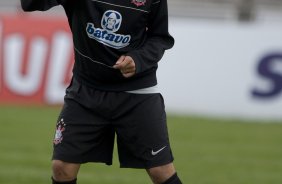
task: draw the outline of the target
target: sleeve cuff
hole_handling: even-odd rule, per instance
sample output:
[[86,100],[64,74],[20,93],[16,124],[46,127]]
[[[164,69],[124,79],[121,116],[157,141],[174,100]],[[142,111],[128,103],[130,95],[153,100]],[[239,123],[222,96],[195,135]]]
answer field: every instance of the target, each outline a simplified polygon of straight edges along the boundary
[[141,72],[142,70],[140,69],[142,69],[140,61],[138,58],[137,54],[136,54],[132,52],[128,53],[125,55],[132,57],[132,59],[133,59],[135,64],[136,72],[135,71],[136,74]]

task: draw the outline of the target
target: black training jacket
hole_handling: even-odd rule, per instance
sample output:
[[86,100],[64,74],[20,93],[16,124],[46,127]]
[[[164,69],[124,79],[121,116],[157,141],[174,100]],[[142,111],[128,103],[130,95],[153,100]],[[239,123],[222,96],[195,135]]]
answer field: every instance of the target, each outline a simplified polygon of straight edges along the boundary
[[[158,62],[162,57],[166,49],[170,49],[174,45],[174,40],[168,31],[168,19],[167,0],[21,0],[21,4],[24,11],[45,11],[57,5],[62,5],[67,15],[70,28],[72,32],[75,52],[75,62],[73,70],[73,74],[80,82],[93,88],[109,91],[123,91],[134,90],[153,86],[157,84],[156,73]],[[122,54],[130,56],[134,59],[136,67],[136,73],[133,77],[127,78],[123,77],[119,70],[111,68]]]

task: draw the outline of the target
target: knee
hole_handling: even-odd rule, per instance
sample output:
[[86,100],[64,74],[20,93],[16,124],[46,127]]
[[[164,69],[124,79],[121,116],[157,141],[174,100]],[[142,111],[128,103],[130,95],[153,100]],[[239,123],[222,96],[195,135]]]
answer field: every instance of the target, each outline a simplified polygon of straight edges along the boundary
[[79,170],[79,165],[77,164],[68,163],[58,160],[53,160],[52,163],[53,176],[54,180],[59,181],[70,181],[76,179],[78,170]]
[[148,173],[154,184],[161,184],[163,183],[176,173],[175,169],[172,163],[162,166],[152,168],[148,169],[147,170]]

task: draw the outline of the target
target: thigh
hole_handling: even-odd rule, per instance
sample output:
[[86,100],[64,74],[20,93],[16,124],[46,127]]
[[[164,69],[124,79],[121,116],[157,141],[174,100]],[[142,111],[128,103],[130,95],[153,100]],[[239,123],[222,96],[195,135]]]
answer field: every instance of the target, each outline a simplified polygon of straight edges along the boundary
[[137,94],[131,94],[135,97],[131,99],[135,102],[128,102],[128,105],[134,104],[125,116],[119,120],[119,125],[117,129],[117,136],[119,156],[121,167],[142,168],[150,168],[159,166],[167,164],[173,162],[173,157],[171,151],[167,127],[165,108],[163,99],[161,94],[145,94],[141,95]]

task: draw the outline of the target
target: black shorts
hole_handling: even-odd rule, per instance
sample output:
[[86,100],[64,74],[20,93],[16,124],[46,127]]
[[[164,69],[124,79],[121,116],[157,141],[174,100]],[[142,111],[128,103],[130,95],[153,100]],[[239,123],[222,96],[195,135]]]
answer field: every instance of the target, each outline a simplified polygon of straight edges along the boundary
[[53,160],[60,160],[71,163],[101,162],[111,166],[115,136],[117,134],[117,142],[120,167],[133,168],[151,168],[171,163],[173,159],[169,142],[166,120],[166,116],[163,98],[160,93],[150,94],[135,94],[124,92],[109,92],[101,91],[84,86],[74,79],[66,91],[64,106],[58,119],[54,141],[54,145]]

